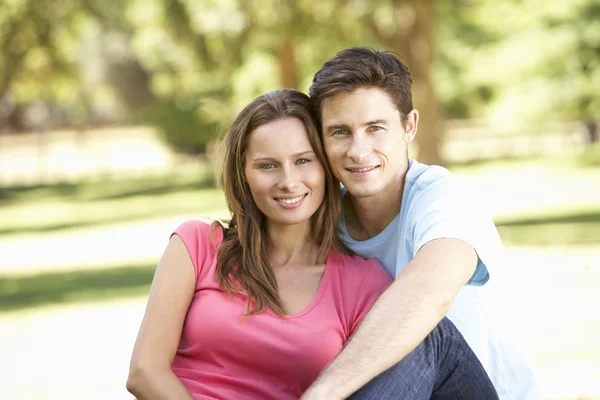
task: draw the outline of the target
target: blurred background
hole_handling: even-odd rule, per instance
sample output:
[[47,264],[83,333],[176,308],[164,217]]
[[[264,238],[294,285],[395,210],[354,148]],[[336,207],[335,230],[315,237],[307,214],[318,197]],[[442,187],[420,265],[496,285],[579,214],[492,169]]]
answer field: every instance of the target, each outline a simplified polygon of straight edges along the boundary
[[153,272],[171,231],[184,220],[227,216],[224,199],[213,178],[214,145],[238,111],[256,96],[279,87],[291,87],[306,92],[318,67],[342,48],[357,45],[393,50],[410,66],[414,77],[415,106],[422,113],[419,134],[410,154],[423,162],[445,165],[484,202],[497,224],[506,249],[506,287],[511,290],[497,304],[512,308],[514,328],[536,371],[543,399],[600,399],[600,145],[597,140],[600,117],[600,0],[395,0],[0,0],[0,377],[1,399],[129,399],[124,387],[131,351],[141,320]]

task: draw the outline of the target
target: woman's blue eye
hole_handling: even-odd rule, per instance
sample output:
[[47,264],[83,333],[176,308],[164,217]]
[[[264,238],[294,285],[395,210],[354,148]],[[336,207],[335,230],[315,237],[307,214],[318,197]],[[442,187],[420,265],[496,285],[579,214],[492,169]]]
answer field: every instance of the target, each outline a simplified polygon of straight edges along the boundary
[[275,164],[269,163],[265,163],[267,164],[263,164],[258,168],[265,169],[270,169],[276,166],[273,165]]
[[303,158],[301,159],[300,159],[295,163],[300,164],[304,164],[310,162],[310,160]]

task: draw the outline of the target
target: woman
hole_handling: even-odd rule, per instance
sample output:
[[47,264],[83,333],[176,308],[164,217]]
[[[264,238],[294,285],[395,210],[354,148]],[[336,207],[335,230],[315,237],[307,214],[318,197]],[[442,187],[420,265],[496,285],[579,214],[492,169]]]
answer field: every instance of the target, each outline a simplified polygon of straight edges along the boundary
[[248,105],[235,120],[225,139],[226,155],[221,180],[232,217],[228,227],[188,220],[175,231],[158,265],[144,318],[133,353],[127,389],[139,399],[298,399],[340,350],[376,299],[392,280],[377,262],[348,255],[336,234],[337,218],[340,211],[339,185],[329,170],[306,95],[290,90],[281,90],[261,96]]
[[[377,298],[392,281],[377,261],[351,256],[337,237],[337,222],[341,208],[339,184],[329,169],[307,95],[285,89],[265,94],[248,105],[236,118],[225,139],[226,154],[221,181],[232,217],[227,227],[195,221],[185,222],[173,233],[155,274],[146,311],[133,352],[127,389],[139,399],[298,399],[342,348]],[[498,398],[484,370],[461,337],[452,354],[444,353],[439,359],[441,373],[434,387],[421,389],[422,398],[449,393],[437,390],[452,381],[451,375],[460,376],[458,386],[483,383],[487,399]],[[417,354],[412,361],[397,368],[414,369],[431,359]],[[458,364],[479,364],[476,374],[456,374]],[[466,390],[452,388],[460,399],[481,398]],[[392,398],[376,393],[374,398]]]

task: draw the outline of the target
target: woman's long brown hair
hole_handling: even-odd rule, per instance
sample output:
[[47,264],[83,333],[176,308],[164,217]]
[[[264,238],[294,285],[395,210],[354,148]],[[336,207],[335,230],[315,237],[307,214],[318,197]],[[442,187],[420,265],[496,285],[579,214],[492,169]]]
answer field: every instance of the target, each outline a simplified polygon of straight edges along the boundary
[[325,171],[325,188],[324,199],[311,220],[311,241],[318,247],[318,259],[320,263],[326,260],[329,250],[348,251],[338,237],[337,225],[341,207],[341,197],[339,183],[332,174],[317,129],[315,115],[308,96],[291,89],[280,89],[263,95],[254,100],[242,110],[232,124],[224,139],[224,164],[220,176],[220,180],[232,218],[224,231],[224,239],[217,252],[217,278],[220,288],[228,294],[247,294],[246,315],[257,314],[268,308],[280,316],[285,315],[285,308],[278,292],[277,281],[268,260],[271,242],[266,230],[265,217],[256,205],[245,176],[245,159],[249,137],[254,130],[260,126],[282,118],[296,118],[302,122],[307,133],[309,141]]

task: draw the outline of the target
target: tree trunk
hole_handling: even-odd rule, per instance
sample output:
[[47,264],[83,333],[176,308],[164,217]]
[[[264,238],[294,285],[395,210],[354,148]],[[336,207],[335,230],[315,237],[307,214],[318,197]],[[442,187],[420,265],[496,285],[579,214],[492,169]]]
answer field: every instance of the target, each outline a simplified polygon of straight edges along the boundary
[[443,161],[439,151],[440,147],[440,141],[441,121],[439,107],[430,77],[423,79],[417,80],[413,92],[418,103],[418,108],[420,111],[420,116],[418,132],[416,139],[419,151],[418,156],[420,162],[431,165],[442,165]]
[[288,34],[282,40],[280,49],[278,55],[282,88],[290,88],[297,89],[299,85],[297,66],[295,59],[295,43],[293,37]]
[[439,148],[440,142],[441,114],[431,75],[434,53],[434,30],[436,15],[431,1],[423,0],[412,0],[408,2],[414,14],[414,22],[405,39],[409,44],[409,66],[414,79],[413,92],[416,108],[420,110],[420,116],[419,129],[416,138],[419,149],[419,161],[428,164],[442,164]]
[[150,76],[135,59],[126,59],[125,60],[115,61],[111,60],[108,66],[108,81],[115,90],[126,110],[128,115],[132,115],[137,111],[152,104],[156,101],[154,94],[150,90]]
[[585,121],[586,132],[588,136],[587,138],[588,140],[588,144],[594,144],[598,142],[598,126],[596,122],[594,121],[587,121],[586,123]]
[[420,111],[420,120],[416,142],[419,148],[419,161],[424,163],[442,165],[443,161],[439,152],[442,122],[442,116],[431,75],[434,53],[434,30],[436,17],[432,2],[428,0],[394,0],[396,23],[396,30],[391,34],[381,29],[372,15],[368,16],[365,22],[380,43],[399,54],[404,62],[408,65],[413,77],[413,98],[414,106]]

